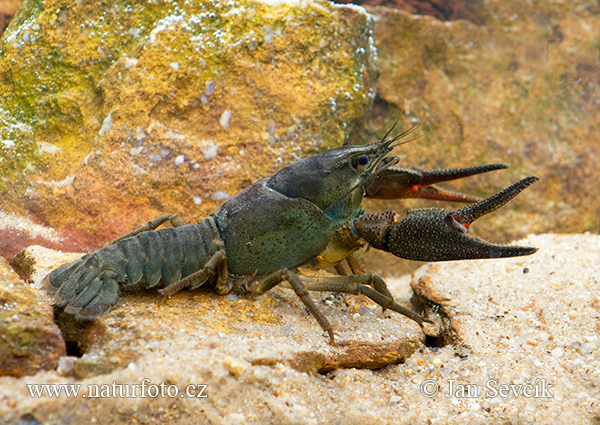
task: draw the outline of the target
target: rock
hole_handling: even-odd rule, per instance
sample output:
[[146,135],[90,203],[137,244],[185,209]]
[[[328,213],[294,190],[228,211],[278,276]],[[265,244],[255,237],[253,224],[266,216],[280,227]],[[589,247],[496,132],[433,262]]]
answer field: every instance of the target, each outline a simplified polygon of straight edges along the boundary
[[1,37],[9,23],[12,18],[18,10],[21,4],[21,0],[4,0],[0,5],[0,37]]
[[[122,1],[107,4],[50,0],[40,7],[34,1],[26,3],[12,22],[0,45],[0,140],[2,210],[53,229],[62,239],[62,250],[87,251],[129,231],[164,212],[177,213],[187,222],[194,222],[212,213],[224,200],[223,193],[231,196],[294,159],[343,144],[348,132],[364,114],[374,95],[375,69],[371,19],[362,8],[335,5],[324,1],[291,2],[213,1],[130,4]],[[20,234],[13,234],[2,255],[11,256],[33,241]]]
[[[405,317],[387,312],[383,315],[380,307],[360,297],[325,294],[320,297],[314,297],[334,327],[338,344],[331,346],[328,339],[291,290],[275,288],[265,295],[254,299],[240,298],[232,294],[226,297],[218,296],[209,290],[181,291],[164,302],[155,291],[124,293],[117,308],[92,323],[74,322],[70,316],[59,314],[57,318],[69,347],[78,347],[81,353],[62,358],[57,370],[29,379],[26,383],[80,383],[87,393],[70,400],[73,405],[67,409],[60,408],[56,400],[45,397],[25,397],[28,388],[14,381],[0,381],[0,390],[12,408],[0,405],[0,415],[15,421],[27,412],[39,420],[63,422],[87,419],[102,423],[109,418],[87,389],[114,383],[133,383],[147,378],[157,384],[164,382],[184,388],[191,384],[205,384],[210,398],[208,410],[197,408],[198,399],[182,398],[164,399],[151,407],[162,418],[189,418],[194,422],[216,417],[223,408],[236,416],[234,404],[239,396],[257,401],[265,396],[288,399],[286,387],[324,380],[321,374],[343,368],[379,368],[404,361],[423,343],[423,335],[418,325]],[[67,255],[40,247],[29,247],[25,256],[36,259],[31,278],[38,288],[46,272],[67,260],[72,260],[76,255]],[[139,398],[113,398],[105,405],[133,415],[139,420],[156,415],[147,410]],[[250,393],[238,393],[241,384]],[[302,409],[310,409],[312,402]]]
[[60,331],[53,320],[53,312],[51,307],[45,303],[39,293],[18,277],[6,260],[0,257],[0,376],[9,376],[22,377],[28,375],[34,375],[41,370],[55,369],[61,356],[65,356],[65,345]]
[[351,3],[364,6],[384,6],[390,8],[402,10],[413,15],[430,15],[442,21],[469,20],[475,23],[481,23],[480,15],[485,8],[482,2],[471,2],[467,0],[370,0],[358,0],[354,2],[350,2],[346,0],[340,0],[335,3]]
[[[506,1],[499,4],[484,3],[476,5],[481,26],[465,20],[446,22],[427,16],[416,16],[384,7],[365,7],[375,18],[374,40],[378,51],[380,71],[375,104],[365,123],[365,130],[352,133],[353,140],[362,142],[384,134],[400,116],[399,132],[419,123],[418,139],[398,149],[398,154],[405,155],[401,165],[428,168],[460,167],[489,163],[507,163],[510,169],[441,185],[485,198],[528,175],[538,175],[543,179],[501,210],[483,220],[472,230],[487,240],[506,242],[534,233],[556,232],[575,233],[600,231],[600,193],[591,182],[600,181],[600,168],[596,159],[600,154],[600,130],[594,112],[600,103],[600,64],[595,58],[600,25],[600,8],[583,1],[564,3]],[[373,212],[433,206],[432,202],[415,200],[404,202],[367,202],[366,207]],[[368,263],[371,269],[396,274],[406,270],[388,257],[379,255]]]
[[[457,335],[447,345],[436,347],[431,340],[424,346],[417,327],[400,316],[382,316],[380,309],[358,298],[326,295],[318,302],[333,323],[340,345],[332,348],[318,326],[289,291],[280,288],[254,300],[217,296],[208,291],[184,291],[161,303],[153,291],[125,295],[118,307],[92,325],[78,327],[85,343],[83,356],[63,358],[57,371],[46,371],[27,378],[0,377],[0,414],[10,425],[25,417],[45,423],[112,423],[203,423],[330,423],[385,422],[403,424],[444,422],[448,424],[522,422],[592,422],[597,415],[600,392],[597,384],[600,371],[600,348],[597,328],[600,293],[595,270],[600,266],[599,235],[539,235],[517,243],[541,248],[534,256],[521,258],[441,263],[418,270],[411,283],[424,302],[435,301]],[[413,341],[415,351],[401,364],[392,364],[376,370],[354,368],[348,358],[382,358],[385,347],[396,346],[390,352],[399,351],[403,338]],[[61,391],[79,388],[78,396],[50,398],[43,387],[26,387],[38,384],[63,384]],[[47,266],[58,258],[54,252],[37,250],[38,270],[32,277],[37,282]],[[408,297],[410,279],[387,282],[398,300]],[[530,395],[507,395],[511,384]],[[187,388],[203,397],[180,397]],[[36,389],[45,393],[40,397],[29,394]],[[329,370],[328,362],[335,362],[336,369]],[[454,391],[447,398],[451,384]]]

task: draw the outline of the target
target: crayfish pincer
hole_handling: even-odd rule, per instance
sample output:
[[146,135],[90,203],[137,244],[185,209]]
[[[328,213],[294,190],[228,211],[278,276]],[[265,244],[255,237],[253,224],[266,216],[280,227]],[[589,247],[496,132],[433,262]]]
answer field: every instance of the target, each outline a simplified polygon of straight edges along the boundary
[[[382,278],[357,267],[353,252],[368,243],[402,257],[433,261],[463,258],[492,258],[533,253],[531,247],[518,250],[495,249],[487,251],[471,249],[472,240],[459,237],[405,237],[404,228],[427,234],[444,232],[438,227],[447,225],[464,232],[469,221],[496,208],[516,194],[514,190],[494,201],[484,201],[449,214],[436,209],[422,210],[416,214],[425,218],[404,223],[392,237],[388,236],[389,225],[378,216],[367,214],[360,205],[364,197],[385,198],[418,197],[472,203],[478,198],[441,189],[435,183],[504,168],[502,163],[449,170],[423,170],[393,167],[399,160],[390,152],[409,131],[394,138],[388,137],[391,130],[381,141],[365,146],[344,145],[300,160],[257,182],[228,200],[215,212],[197,224],[186,225],[175,215],[168,214],[154,219],[145,226],[51,272],[45,279],[47,286],[54,294],[54,303],[80,320],[91,320],[116,306],[122,285],[142,284],[149,288],[162,284],[161,294],[168,296],[185,287],[193,289],[207,283],[213,284],[218,294],[225,294],[235,288],[261,294],[285,281],[295,292],[333,342],[334,336],[331,324],[309,296],[309,291],[331,291],[365,295],[384,308],[400,313],[422,324],[424,319],[420,314],[397,304]],[[311,280],[297,275],[297,268],[304,266],[316,268],[338,266],[346,260],[354,274]],[[381,229],[382,241],[373,235],[373,224]],[[154,230],[168,220],[174,227]],[[362,223],[368,223],[370,230],[364,230]]]
[[401,258],[419,261],[445,261],[471,259],[489,259],[529,255],[536,252],[537,248],[493,244],[467,234],[470,224],[476,219],[499,208],[509,201],[528,186],[539,180],[539,177],[531,176],[520,181],[492,196],[474,204],[460,208],[456,211],[438,208],[433,208],[410,210],[404,220],[399,220],[397,214],[391,211],[380,214],[365,215],[353,221],[351,225],[356,234],[367,241],[372,247],[390,252]]

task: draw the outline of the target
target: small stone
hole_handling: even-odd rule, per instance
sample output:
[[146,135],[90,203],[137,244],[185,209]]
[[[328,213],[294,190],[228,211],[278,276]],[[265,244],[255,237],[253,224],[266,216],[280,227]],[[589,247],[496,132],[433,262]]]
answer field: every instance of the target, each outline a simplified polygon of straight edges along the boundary
[[135,147],[130,149],[130,153],[132,156],[136,156],[140,154],[144,149],[143,145],[138,147]]
[[144,168],[132,163],[132,170],[134,175],[145,175],[149,173],[144,169]]
[[246,369],[247,367],[245,363],[234,358],[230,357],[226,357],[224,360],[224,364],[228,369],[231,373],[237,377],[240,377]]
[[215,82],[211,81],[207,81],[206,83],[205,94],[208,96],[212,95],[214,93],[216,85]]
[[564,352],[562,348],[559,347],[551,351],[551,355],[556,358],[559,358],[563,356]]
[[138,38],[141,31],[139,28],[130,28],[128,32],[132,37],[134,39]]
[[213,143],[204,149],[204,160],[209,161],[213,159],[217,156],[219,146]]
[[231,111],[227,110],[225,110],[222,114],[219,121],[220,125],[225,129],[229,129],[230,124],[230,120],[232,115]]
[[147,135],[140,126],[137,126],[134,137],[135,137],[135,139],[139,141],[147,137]]
[[98,134],[101,135],[108,131],[112,128],[112,124],[111,119],[112,121],[111,113],[109,113],[105,118],[103,122],[102,126]]
[[230,195],[223,191],[219,190],[219,191],[214,192],[210,197],[212,200],[217,201],[226,200],[230,198]]
[[73,369],[75,365],[75,358],[74,358],[70,356],[64,356],[59,358],[57,372],[61,375],[68,375]]

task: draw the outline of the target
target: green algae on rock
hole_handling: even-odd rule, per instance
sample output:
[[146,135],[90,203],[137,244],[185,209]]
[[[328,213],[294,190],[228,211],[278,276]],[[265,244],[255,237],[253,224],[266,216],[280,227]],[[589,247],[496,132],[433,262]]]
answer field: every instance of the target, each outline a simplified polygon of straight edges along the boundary
[[27,216],[96,246],[163,212],[177,212],[190,223],[212,212],[224,199],[297,157],[342,144],[351,128],[364,114],[374,95],[376,53],[372,43],[371,19],[362,8],[335,5],[324,1],[310,1],[273,3],[241,0],[134,3],[126,1],[99,3],[87,1],[27,1],[6,32],[0,47],[0,104],[3,146],[0,155],[3,164],[0,189],[5,195],[1,208]]

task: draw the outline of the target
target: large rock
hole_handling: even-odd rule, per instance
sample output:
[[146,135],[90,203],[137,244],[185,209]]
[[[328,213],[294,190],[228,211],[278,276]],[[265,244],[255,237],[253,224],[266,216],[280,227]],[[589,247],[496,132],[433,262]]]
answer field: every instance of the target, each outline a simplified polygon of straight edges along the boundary
[[60,330],[54,322],[52,309],[47,302],[43,301],[41,295],[18,277],[6,260],[0,257],[0,376],[11,376],[20,377],[28,375],[34,375],[41,370],[56,369],[60,357],[65,355],[66,349]]
[[[164,212],[177,213],[190,223],[211,214],[222,201],[292,160],[329,147],[340,146],[355,123],[363,117],[374,95],[375,69],[371,19],[362,8],[335,5],[325,1],[290,2],[220,1],[137,3],[122,1],[106,3],[53,0],[27,0],[5,33],[0,48],[0,146],[2,209],[56,230],[63,239],[61,248],[79,251],[98,246]],[[31,242],[19,234],[7,234],[0,253],[11,255]]]
[[[8,377],[0,378],[0,418],[13,425],[20,419],[48,423],[188,423],[392,423],[399,424],[430,423],[592,423],[598,420],[600,401],[600,345],[598,325],[600,291],[596,271],[600,266],[600,237],[587,235],[541,235],[518,242],[539,247],[539,253],[526,258],[444,263],[420,269],[411,283],[424,303],[438,303],[440,312],[450,324],[445,345],[440,340],[423,343],[417,326],[400,316],[382,316],[380,309],[358,298],[324,296],[320,302],[336,331],[340,346],[330,346],[318,326],[289,291],[280,288],[254,300],[218,297],[206,291],[184,291],[162,303],[154,292],[126,295],[118,307],[94,324],[77,327],[62,326],[67,338],[81,338],[83,356],[62,358],[58,369],[19,379]],[[47,250],[29,248],[30,256],[38,260],[33,278],[37,284],[54,262],[70,259]],[[359,358],[381,359],[386,346],[394,360],[379,370],[359,369],[354,366],[372,367]],[[180,397],[188,385],[206,385],[206,398]],[[410,279],[390,283],[393,293],[400,299],[407,297]],[[396,365],[403,341],[412,341],[414,347],[405,352],[406,362]],[[47,388],[62,388],[63,397],[48,397]],[[515,392],[521,388],[534,397],[510,395],[512,383]],[[77,396],[66,397],[66,388],[80,388]],[[41,387],[36,384],[68,384],[74,387]],[[141,398],[142,384],[146,395],[159,393],[158,397]],[[31,396],[30,391],[42,391],[44,396]],[[451,384],[455,391],[447,397]]]
[[[380,74],[377,101],[362,131],[349,131],[365,112],[375,89],[374,48],[371,42],[369,18],[357,7],[339,7],[322,1],[285,4],[241,3],[155,4],[131,7],[118,3],[108,7],[84,2],[27,2],[4,38],[0,60],[2,117],[2,210],[18,215],[5,221],[0,212],[0,252],[12,255],[24,246],[42,243],[55,249],[86,250],[129,230],[162,212],[179,212],[189,223],[206,216],[224,199],[298,156],[340,144],[347,134],[361,144],[385,133],[399,115],[402,130],[420,121],[422,138],[399,149],[404,164],[430,168],[497,162],[511,164],[511,169],[451,184],[459,189],[485,197],[526,175],[537,174],[544,179],[501,211],[481,221],[473,230],[493,240],[506,241],[534,231],[598,232],[600,198],[592,183],[598,179],[598,129],[593,112],[600,102],[595,44],[600,26],[598,7],[585,2],[512,2],[474,4],[468,7],[478,19],[443,22],[427,16],[414,16],[385,7],[368,9],[376,17],[373,38],[378,50]],[[369,264],[372,269],[398,273],[403,267],[384,255]],[[366,203],[371,211],[432,205],[410,201],[406,203]],[[32,233],[14,228],[15,221],[48,226]],[[209,23],[206,13],[216,15]],[[463,13],[447,17],[470,17]]]
[[406,164],[425,167],[462,166],[481,163],[504,162],[512,167],[489,177],[458,182],[455,187],[485,196],[528,174],[539,174],[543,181],[513,203],[511,211],[490,218],[486,235],[507,240],[533,232],[555,231],[568,232],[600,231],[600,193],[589,183],[600,180],[600,168],[594,158],[600,154],[600,131],[594,111],[600,106],[600,83],[596,77],[600,71],[595,48],[600,32],[600,8],[581,1],[565,3],[531,2],[505,2],[484,6],[485,20],[481,26],[465,21],[442,22],[431,17],[416,17],[388,8],[368,8],[377,17],[374,37],[380,60],[381,75],[378,85],[379,107],[387,103],[387,110],[377,107],[373,111],[374,120],[369,129],[384,132],[402,108],[405,126],[419,121],[424,137],[402,148]]

